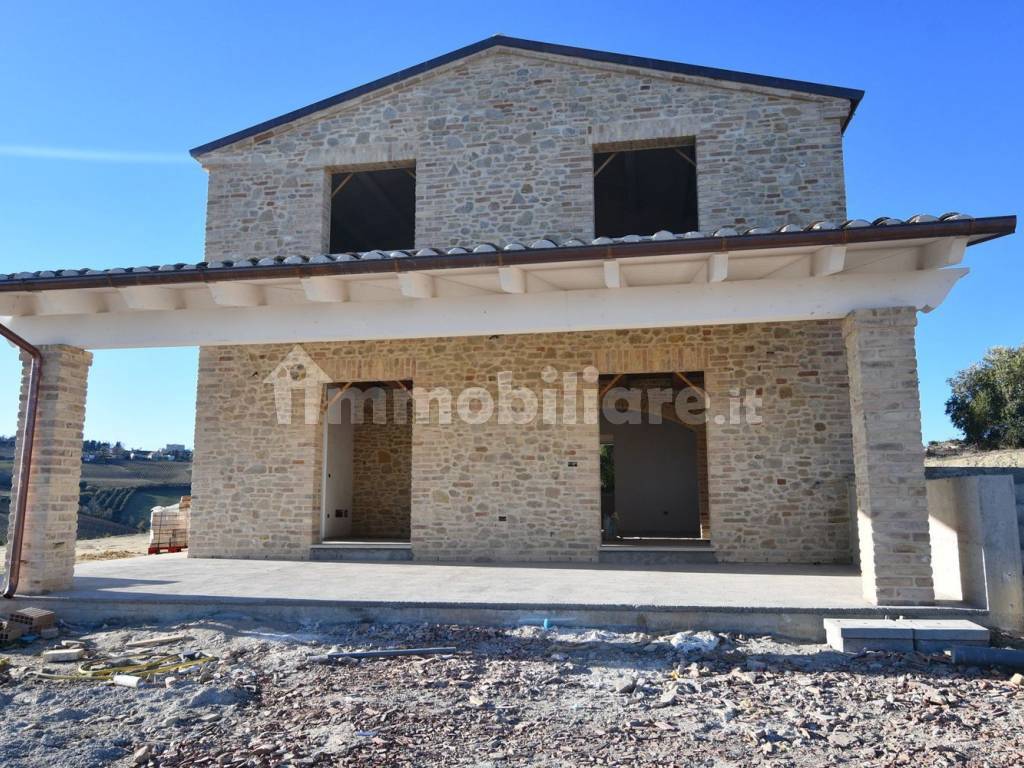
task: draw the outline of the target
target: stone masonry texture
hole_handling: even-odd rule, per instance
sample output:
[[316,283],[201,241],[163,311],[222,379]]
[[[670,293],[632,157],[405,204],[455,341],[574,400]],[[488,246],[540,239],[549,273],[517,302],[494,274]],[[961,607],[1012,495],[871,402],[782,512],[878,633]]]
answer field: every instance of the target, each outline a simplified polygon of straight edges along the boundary
[[841,128],[849,106],[845,100],[692,78],[550,55],[496,48],[201,156],[209,173],[206,260],[318,254],[329,246],[329,180],[331,172],[415,165],[416,184],[415,247],[438,247],[550,237],[594,237],[593,152],[693,140],[697,152],[699,227],[705,231],[728,225],[806,224],[819,219],[840,220],[846,217]]
[[[411,476],[412,466],[412,399],[400,401],[393,397],[382,398],[380,405],[385,423],[376,423],[373,419],[374,402],[364,402],[364,421],[355,425],[353,437],[353,475],[352,534],[353,538],[408,538],[410,534]],[[405,418],[396,418],[395,409],[402,409]],[[404,390],[398,389],[398,393],[404,394]]]
[[[548,365],[561,375],[594,366],[602,373],[701,372],[712,403],[707,435],[709,510],[715,548],[723,561],[815,563],[849,561],[849,521],[847,486],[853,471],[849,397],[841,321],[812,322],[414,340],[302,344],[304,351],[336,382],[408,380],[425,391],[447,386],[455,396],[466,387],[483,387],[497,397],[499,373],[511,372],[511,386],[535,390],[561,386],[542,377]],[[411,540],[416,560],[596,562],[600,540],[599,425],[583,423],[581,404],[574,424],[497,424],[438,423],[436,401],[428,424],[415,419],[411,431]],[[319,535],[323,426],[303,424],[301,396],[294,399],[291,424],[277,423],[273,388],[262,381],[290,351],[288,344],[202,348],[200,362],[190,555],[204,557],[306,558]],[[755,423],[729,418],[747,396],[761,399]],[[596,386],[579,379],[580,401]]]
[[[29,480],[19,588],[19,594],[34,595],[71,588],[73,574],[79,503],[79,486],[88,371],[92,360],[91,353],[63,344],[40,347],[43,358],[36,425],[35,443]],[[20,464],[23,450],[29,388],[30,357],[22,354],[23,369],[14,468]],[[16,471],[13,475],[10,522],[13,523],[17,496],[26,491],[18,485]],[[12,547],[7,547],[7,557],[13,556]]]
[[934,600],[929,529],[914,334],[917,314],[913,308],[858,310],[846,318],[843,325],[849,363],[850,399],[856,481],[859,547],[865,599],[880,604],[927,604]]

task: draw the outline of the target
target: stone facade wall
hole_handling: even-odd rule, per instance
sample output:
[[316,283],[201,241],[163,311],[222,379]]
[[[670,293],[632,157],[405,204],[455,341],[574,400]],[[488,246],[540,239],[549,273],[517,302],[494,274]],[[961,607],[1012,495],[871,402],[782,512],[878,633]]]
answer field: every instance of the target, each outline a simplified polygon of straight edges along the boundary
[[291,424],[278,424],[274,388],[262,382],[290,348],[246,347],[209,347],[200,349],[196,411],[195,445],[192,484],[192,511],[189,556],[265,559],[306,559],[310,546],[319,534],[320,520],[312,511],[320,498],[322,429],[304,424],[303,397],[296,395],[292,400]]
[[[310,343],[302,346],[333,382],[411,379],[419,389],[482,387],[496,395],[499,373],[512,372],[511,386],[540,390],[559,386],[541,375],[548,365],[563,375],[594,365],[604,374],[703,370],[713,409],[707,429],[708,497],[714,544],[724,561],[841,562],[849,560],[849,522],[846,487],[853,470],[846,364],[840,321],[344,343]],[[435,405],[430,423],[415,422],[412,431],[411,534],[414,556],[419,560],[596,561],[600,537],[599,425],[582,423],[583,393],[597,386],[580,380],[576,424],[467,424],[456,418],[448,426],[437,422]],[[295,403],[292,424],[277,424],[272,388],[261,382],[289,351],[287,345],[207,348],[201,352],[193,497],[192,556],[306,558],[319,528],[319,494],[322,454],[322,426],[302,424],[300,404]],[[763,399],[760,423],[730,423],[730,415],[747,389]]]
[[[73,575],[79,504],[79,487],[88,372],[93,354],[71,346],[53,345],[39,348],[43,358],[36,422],[35,441],[29,478],[27,508],[22,550],[19,594],[32,595],[71,588]],[[23,370],[19,411],[9,522],[13,524],[18,495],[25,491],[18,484],[17,470],[22,458],[28,403],[30,358],[22,353]],[[10,568],[12,548],[8,546],[6,569]],[[9,542],[13,531],[8,531]]]
[[699,224],[704,231],[727,225],[806,224],[819,219],[842,220],[846,217],[841,132],[849,103],[835,98],[763,89],[562,57],[497,48],[206,154],[200,159],[210,172],[206,234],[207,260],[317,254],[329,245],[329,174],[333,171],[416,163],[416,247],[436,247],[552,237],[594,237],[593,152],[677,139],[694,139],[697,156]]
[[[353,426],[353,469],[352,536],[356,538],[409,538],[410,532],[412,441],[412,402],[410,398],[401,404],[392,396],[383,400],[386,423],[381,424],[372,422],[372,403],[366,402],[363,423]],[[396,419],[395,408],[404,410],[404,419]]]

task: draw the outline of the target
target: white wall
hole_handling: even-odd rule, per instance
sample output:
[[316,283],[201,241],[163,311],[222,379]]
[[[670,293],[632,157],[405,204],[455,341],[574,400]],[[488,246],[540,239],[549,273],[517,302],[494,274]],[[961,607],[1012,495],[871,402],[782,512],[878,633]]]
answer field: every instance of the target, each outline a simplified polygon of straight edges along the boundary
[[[347,400],[338,397],[329,407],[325,427],[325,441],[323,509],[324,513],[322,532],[324,539],[345,537],[351,534],[352,523],[354,427],[351,421],[351,409]],[[328,398],[336,392],[336,388],[328,388]],[[342,509],[344,516],[337,516]]]

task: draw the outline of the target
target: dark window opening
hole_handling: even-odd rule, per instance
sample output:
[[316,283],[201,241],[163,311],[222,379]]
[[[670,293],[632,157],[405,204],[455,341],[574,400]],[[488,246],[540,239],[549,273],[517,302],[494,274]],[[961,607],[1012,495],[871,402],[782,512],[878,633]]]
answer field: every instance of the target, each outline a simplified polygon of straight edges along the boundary
[[415,169],[409,168],[333,173],[331,179],[330,253],[410,249],[414,247],[415,234]]
[[630,234],[649,235],[661,230],[682,233],[698,229],[696,162],[695,146],[689,145],[651,149],[597,152],[594,156],[595,229],[597,236],[618,237]]

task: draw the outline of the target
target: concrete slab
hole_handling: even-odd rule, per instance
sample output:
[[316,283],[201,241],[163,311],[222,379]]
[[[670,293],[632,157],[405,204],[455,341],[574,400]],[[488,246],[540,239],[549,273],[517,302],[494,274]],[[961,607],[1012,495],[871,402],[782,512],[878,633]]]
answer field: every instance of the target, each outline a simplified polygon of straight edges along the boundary
[[[802,639],[823,639],[823,616],[883,618],[895,609],[868,605],[862,598],[859,574],[852,567],[834,566],[738,565],[714,564],[664,567],[593,564],[474,565],[413,562],[301,562],[238,560],[205,560],[167,554],[129,559],[83,563],[76,566],[74,590],[14,602],[51,608],[68,621],[143,620],[177,621],[233,613],[271,620],[326,623],[351,621],[422,622],[503,625],[549,621],[562,625],[648,628],[654,630],[704,629],[773,634]],[[984,615],[977,610],[942,608],[898,608],[900,614],[913,617],[960,618]]]
[[951,649],[955,645],[967,645],[988,646],[990,642],[990,633],[988,629],[970,621],[961,619],[959,620],[910,620],[906,622],[913,628],[915,649],[927,653],[941,653]]
[[907,621],[884,619],[846,619],[828,618],[823,621],[827,643],[836,650],[846,653],[861,653],[867,651],[896,651],[905,652],[914,650],[914,636],[912,628]]
[[950,649],[955,645],[989,645],[989,629],[964,619],[844,619],[828,618],[823,621],[828,644],[840,652],[855,653],[874,650],[907,651],[917,650],[928,653],[940,653]]

